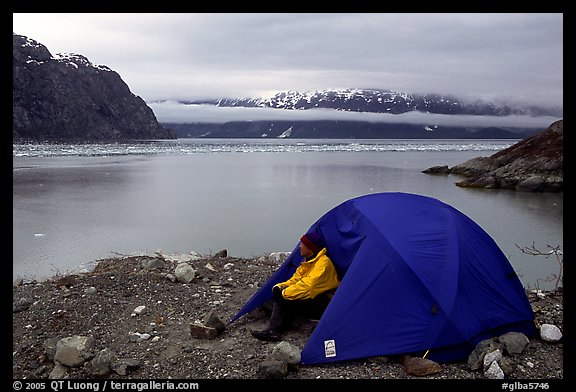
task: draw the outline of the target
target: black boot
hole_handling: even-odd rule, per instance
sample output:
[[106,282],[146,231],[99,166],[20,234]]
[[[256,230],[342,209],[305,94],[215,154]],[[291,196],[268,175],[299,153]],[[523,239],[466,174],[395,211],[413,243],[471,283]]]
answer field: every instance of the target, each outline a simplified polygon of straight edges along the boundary
[[280,341],[282,332],[286,331],[292,320],[293,316],[282,304],[275,301],[273,307],[269,325],[265,330],[259,331],[252,331],[251,334],[257,339],[265,341]]
[[253,336],[257,339],[263,341],[275,341],[273,342],[281,341],[281,334],[271,329],[267,328],[267,329],[260,331],[251,331],[252,336]]

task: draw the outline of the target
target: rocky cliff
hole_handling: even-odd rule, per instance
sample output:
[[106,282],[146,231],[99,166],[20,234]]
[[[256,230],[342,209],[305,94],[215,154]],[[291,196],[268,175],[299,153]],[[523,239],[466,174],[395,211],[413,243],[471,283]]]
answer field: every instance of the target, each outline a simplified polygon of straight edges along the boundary
[[84,56],[73,54],[53,56],[45,46],[24,36],[13,34],[13,140],[89,140],[100,141],[134,139],[154,139],[175,138],[175,134],[160,125],[153,112],[140,97],[134,95],[118,74],[106,66],[94,65]]
[[424,170],[425,173],[434,174],[454,174],[467,177],[462,181],[455,184],[459,186],[492,189],[500,188],[531,192],[563,192],[563,118],[551,124],[547,129],[533,136],[524,139],[510,147],[487,157],[477,157],[452,167],[438,166]]

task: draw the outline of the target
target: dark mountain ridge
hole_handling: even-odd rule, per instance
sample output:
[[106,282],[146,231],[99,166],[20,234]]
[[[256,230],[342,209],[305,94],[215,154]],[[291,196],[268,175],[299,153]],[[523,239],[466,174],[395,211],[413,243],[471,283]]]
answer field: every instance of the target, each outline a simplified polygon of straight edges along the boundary
[[164,126],[174,130],[179,138],[312,138],[321,139],[325,138],[354,139],[400,139],[404,138],[425,139],[520,139],[537,133],[542,128],[523,128],[511,130],[497,127],[459,127],[413,124],[377,123],[354,121],[339,121],[329,120],[307,121],[234,121],[223,123],[163,123]]
[[156,139],[175,138],[173,131],[165,129],[157,120],[153,112],[141,98],[132,93],[127,85],[116,72],[105,66],[92,64],[86,57],[76,54],[61,54],[53,56],[45,46],[24,36],[13,34],[13,141],[24,140],[83,140],[103,141],[131,139]]

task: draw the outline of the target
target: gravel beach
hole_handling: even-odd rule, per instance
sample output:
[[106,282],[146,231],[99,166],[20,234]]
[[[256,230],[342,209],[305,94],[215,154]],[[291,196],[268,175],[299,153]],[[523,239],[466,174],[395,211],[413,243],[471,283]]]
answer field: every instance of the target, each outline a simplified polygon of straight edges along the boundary
[[[247,379],[274,378],[262,374],[262,364],[267,361],[278,343],[258,341],[251,336],[250,330],[265,328],[267,321],[265,311],[260,308],[231,324],[227,323],[282,262],[280,257],[263,256],[252,259],[214,256],[188,257],[185,262],[194,270],[192,281],[183,282],[174,276],[176,267],[186,255],[158,255],[126,255],[98,261],[94,270],[77,274],[61,275],[42,281],[15,281],[13,287],[13,379]],[[291,365],[281,377],[285,380],[298,379],[362,379],[366,380],[423,379],[479,380],[488,378],[482,369],[472,370],[467,362],[442,364],[434,373],[423,376],[408,374],[404,365],[405,357],[378,357],[320,365]],[[506,380],[526,379],[557,382],[563,381],[563,340],[549,342],[534,336],[520,354],[511,355],[504,352],[501,363]],[[563,330],[563,295],[561,290],[543,292],[530,290],[528,294],[538,325],[549,324]],[[73,337],[83,337],[90,345],[77,365],[65,366],[55,356],[60,340]],[[301,350],[315,325],[312,321],[305,321],[283,337],[285,341]],[[213,320],[222,321],[226,327],[204,337],[192,334],[191,325],[206,325],[208,314]],[[112,364],[99,369],[94,358],[104,357],[104,352],[111,358]]]

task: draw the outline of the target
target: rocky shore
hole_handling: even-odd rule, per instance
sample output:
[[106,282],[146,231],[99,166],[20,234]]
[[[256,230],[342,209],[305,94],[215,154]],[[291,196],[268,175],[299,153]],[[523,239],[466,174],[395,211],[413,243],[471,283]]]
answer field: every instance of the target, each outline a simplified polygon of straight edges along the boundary
[[[298,365],[299,353],[315,325],[311,320],[303,321],[279,343],[257,341],[250,334],[251,330],[264,328],[267,321],[265,309],[258,309],[231,324],[227,323],[258,288],[281,264],[287,254],[279,253],[250,259],[230,257],[223,251],[214,255],[202,256],[195,253],[168,255],[162,253],[120,256],[99,261],[93,270],[77,274],[59,275],[41,282],[16,280],[13,285],[13,379],[258,379],[262,378],[303,379],[369,379],[373,380],[424,379],[478,380],[492,378],[507,380],[527,379],[556,382],[564,381],[563,354],[563,295],[561,290],[545,292],[529,290],[528,294],[540,333],[551,330],[536,337],[515,336],[512,344],[508,338],[495,338],[478,347],[467,363],[438,364],[410,356],[379,357],[313,366]],[[494,374],[487,371],[496,367],[500,369]]]
[[489,189],[507,189],[526,192],[563,192],[563,120],[558,120],[538,134],[523,140],[506,149],[498,152],[488,157],[476,157],[452,167],[445,166],[434,166],[424,170],[423,173],[430,174],[452,174],[464,177],[462,181],[457,182],[456,186]]

